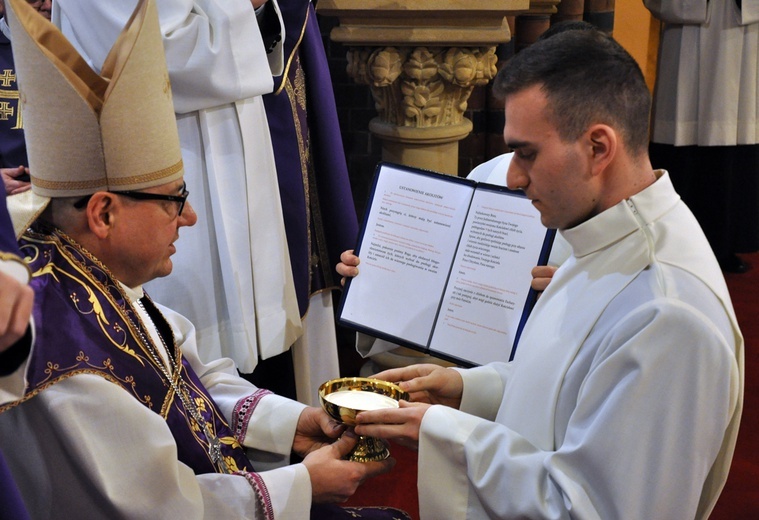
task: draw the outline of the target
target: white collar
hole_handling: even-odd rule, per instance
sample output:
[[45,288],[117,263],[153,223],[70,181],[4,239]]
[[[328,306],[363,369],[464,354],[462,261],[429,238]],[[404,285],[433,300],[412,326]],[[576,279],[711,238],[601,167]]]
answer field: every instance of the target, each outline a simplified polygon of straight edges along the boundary
[[657,180],[652,184],[629,198],[624,200],[574,227],[560,231],[561,235],[572,247],[574,256],[579,258],[599,250],[635,231],[643,228],[654,222],[680,202],[680,197],[675,191],[668,173],[663,170],[656,171]]
[[124,292],[130,304],[133,304],[144,296],[144,292],[141,285],[134,288],[130,288],[121,282],[118,282],[120,286]]

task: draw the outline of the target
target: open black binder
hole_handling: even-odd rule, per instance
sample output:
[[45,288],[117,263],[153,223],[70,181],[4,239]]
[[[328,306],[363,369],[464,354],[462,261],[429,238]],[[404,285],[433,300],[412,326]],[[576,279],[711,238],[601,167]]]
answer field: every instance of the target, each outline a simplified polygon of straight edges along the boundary
[[556,232],[542,226],[539,213],[523,193],[502,187],[420,169],[383,162],[377,166],[356,250],[361,259],[360,276],[348,280],[338,309],[338,324],[466,366],[510,360],[513,356],[521,331],[538,295],[530,287],[532,266],[546,264]]

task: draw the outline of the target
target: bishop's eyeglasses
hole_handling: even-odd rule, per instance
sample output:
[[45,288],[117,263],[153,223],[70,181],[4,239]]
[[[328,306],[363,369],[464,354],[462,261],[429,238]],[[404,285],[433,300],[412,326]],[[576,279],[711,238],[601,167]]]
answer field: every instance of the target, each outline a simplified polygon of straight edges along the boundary
[[[180,195],[173,195],[149,193],[138,191],[109,191],[109,193],[127,197],[136,200],[155,200],[175,202],[178,203],[176,215],[172,218],[177,218],[181,215],[190,192],[186,188],[186,183],[183,183]],[[88,195],[76,201],[73,206],[77,209],[81,209],[85,207],[92,195]]]

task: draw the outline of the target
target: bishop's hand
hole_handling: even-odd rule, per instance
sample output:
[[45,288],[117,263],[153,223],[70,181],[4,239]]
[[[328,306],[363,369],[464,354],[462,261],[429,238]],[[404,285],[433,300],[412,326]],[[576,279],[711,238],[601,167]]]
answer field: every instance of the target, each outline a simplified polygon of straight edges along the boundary
[[29,173],[29,169],[23,166],[19,166],[14,168],[0,168],[0,176],[3,182],[6,194],[9,195],[14,195],[28,190],[32,187],[28,177]]
[[307,407],[301,414],[299,418],[293,443],[293,451],[303,458],[313,451],[332,443],[344,432],[345,427],[332,419],[322,408],[312,407]]
[[395,460],[391,458],[382,461],[360,462],[344,460],[356,445],[357,439],[353,432],[347,431],[335,442],[312,452],[304,459],[303,463],[309,471],[312,487],[312,495],[314,503],[343,502],[352,496],[360,485],[367,479],[390,471],[395,464]]

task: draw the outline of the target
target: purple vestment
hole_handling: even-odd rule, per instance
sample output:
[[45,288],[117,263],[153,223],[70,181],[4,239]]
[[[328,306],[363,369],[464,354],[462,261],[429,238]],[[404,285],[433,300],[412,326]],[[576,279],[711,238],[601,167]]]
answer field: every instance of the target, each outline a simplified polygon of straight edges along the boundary
[[[223,472],[220,465],[210,458],[207,438],[168,383],[150,349],[155,349],[148,332],[129,304],[119,285],[106,268],[73,241],[57,230],[39,228],[25,234],[19,243],[34,275],[31,284],[35,291],[34,314],[36,329],[36,338],[27,374],[28,384],[24,398],[10,407],[32,398],[46,388],[70,376],[84,373],[97,375],[121,387],[133,397],[165,419],[176,441],[179,459],[198,473]],[[222,455],[230,471],[252,471],[251,465],[238,441],[234,436],[217,406],[175,343],[170,327],[164,321],[155,325],[162,331],[169,353],[181,363],[181,376],[186,384],[184,388],[191,402],[200,403],[196,408],[221,442]],[[51,320],[61,325],[51,326]]]
[[274,93],[263,96],[272,139],[290,257],[301,316],[306,312],[310,295],[324,288],[337,288],[333,273],[341,252],[355,246],[358,228],[327,60],[313,5],[307,0],[279,2],[286,28],[284,47],[286,70],[282,76],[274,78]]
[[30,518],[17,488],[14,483],[13,478],[5,462],[4,458],[0,454],[0,520],[27,520]]

